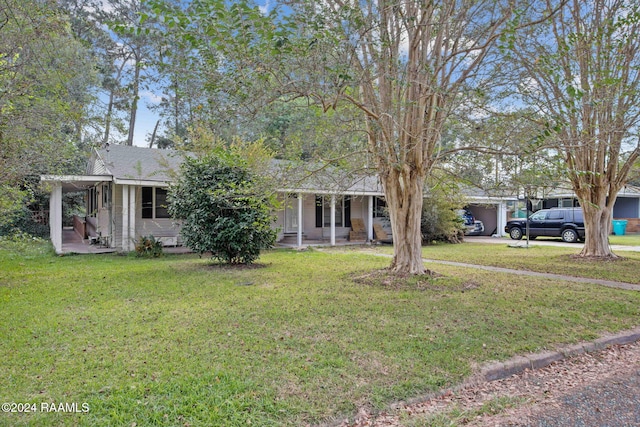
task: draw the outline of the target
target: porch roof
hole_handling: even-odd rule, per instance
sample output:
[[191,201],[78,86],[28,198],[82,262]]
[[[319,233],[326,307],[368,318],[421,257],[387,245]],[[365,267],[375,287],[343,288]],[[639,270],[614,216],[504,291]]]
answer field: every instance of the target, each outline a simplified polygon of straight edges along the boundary
[[43,175],[41,178],[41,182],[46,183],[60,183],[64,192],[82,191],[92,187],[101,182],[113,182],[113,177],[109,175]]
[[[625,185],[617,194],[618,197],[623,197],[640,198],[640,186],[630,185]],[[557,189],[550,192],[547,196],[547,198],[575,198],[576,196],[574,192],[570,189]]]

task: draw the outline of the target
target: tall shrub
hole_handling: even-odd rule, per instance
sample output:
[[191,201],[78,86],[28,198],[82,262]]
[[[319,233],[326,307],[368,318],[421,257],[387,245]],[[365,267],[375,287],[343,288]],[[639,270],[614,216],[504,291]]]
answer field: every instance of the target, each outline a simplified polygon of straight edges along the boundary
[[271,200],[258,185],[259,179],[251,173],[243,159],[235,154],[219,149],[213,153],[197,158],[189,158],[183,163],[179,178],[169,191],[169,213],[182,223],[181,233],[186,246],[200,254],[210,252],[213,258],[225,263],[234,264],[249,264],[258,259],[261,249],[272,247],[276,239],[276,231],[270,227],[275,220]]
[[464,237],[464,224],[458,212],[465,203],[463,199],[459,194],[459,188],[443,188],[440,186],[433,186],[425,197],[422,210],[421,225],[422,240],[425,245],[437,241],[452,243],[461,243]]

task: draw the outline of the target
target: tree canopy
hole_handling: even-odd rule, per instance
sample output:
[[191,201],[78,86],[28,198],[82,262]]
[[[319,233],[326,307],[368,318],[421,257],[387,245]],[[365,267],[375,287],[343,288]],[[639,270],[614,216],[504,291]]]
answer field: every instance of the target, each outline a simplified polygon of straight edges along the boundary
[[0,218],[6,217],[7,212],[22,204],[29,192],[25,178],[42,173],[69,172],[79,168],[77,151],[85,121],[87,108],[92,100],[90,89],[94,82],[95,75],[87,50],[73,37],[67,18],[46,2],[27,0],[5,0],[0,8],[0,110],[0,212]]

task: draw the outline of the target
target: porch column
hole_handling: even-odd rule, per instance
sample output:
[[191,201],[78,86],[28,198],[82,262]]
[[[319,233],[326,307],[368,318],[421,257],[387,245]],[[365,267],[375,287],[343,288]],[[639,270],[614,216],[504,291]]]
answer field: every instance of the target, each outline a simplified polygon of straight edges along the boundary
[[135,226],[136,214],[136,186],[130,184],[129,189],[129,243],[129,250],[134,250],[135,248],[136,230]]
[[336,242],[336,230],[335,215],[336,199],[335,195],[331,195],[330,208],[331,215],[330,222],[330,244],[331,246],[335,246]]
[[123,185],[122,188],[122,251],[129,251],[129,185]]
[[49,221],[50,229],[50,237],[55,251],[58,255],[62,253],[62,186],[60,182],[53,182],[50,198],[50,207],[49,205],[50,213]]
[[302,246],[303,223],[303,194],[299,193],[297,196],[297,223],[298,221],[297,228],[297,246],[300,247]]
[[507,207],[506,202],[500,202],[498,206],[498,223],[497,228],[496,235],[500,236],[504,236],[505,234],[504,227],[506,226],[507,220]]
[[374,196],[368,196],[368,211],[367,232],[367,239],[369,242],[373,241],[373,220],[374,200]]

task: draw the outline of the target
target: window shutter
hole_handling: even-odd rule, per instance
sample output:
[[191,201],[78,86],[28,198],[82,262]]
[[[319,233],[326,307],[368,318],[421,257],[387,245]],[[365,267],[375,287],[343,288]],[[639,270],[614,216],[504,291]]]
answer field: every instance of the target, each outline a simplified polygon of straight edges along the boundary
[[322,196],[316,196],[315,210],[316,214],[316,228],[321,228],[323,225],[323,200]]
[[142,187],[142,218],[148,219],[153,218],[153,187]]

